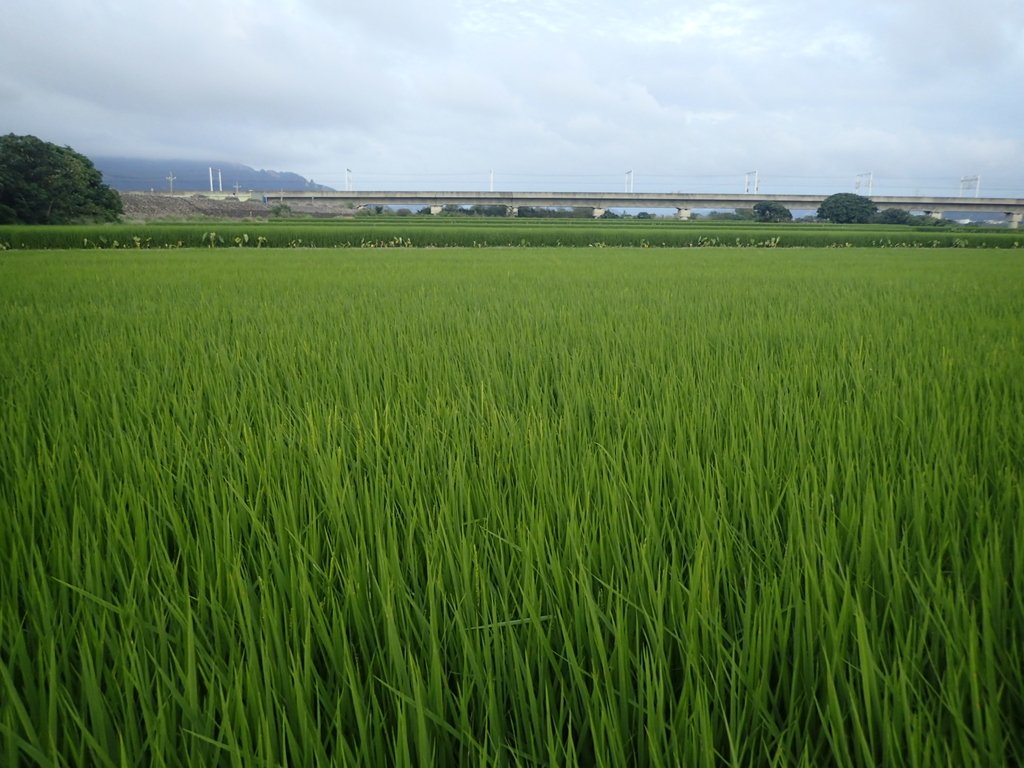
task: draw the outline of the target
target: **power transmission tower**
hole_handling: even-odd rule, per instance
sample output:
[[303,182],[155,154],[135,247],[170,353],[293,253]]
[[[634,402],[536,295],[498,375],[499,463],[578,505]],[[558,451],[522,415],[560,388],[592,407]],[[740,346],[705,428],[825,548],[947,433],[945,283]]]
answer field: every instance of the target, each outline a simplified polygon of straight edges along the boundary
[[757,194],[759,191],[759,172],[755,170],[746,173],[744,181],[744,194],[752,193]]
[[965,189],[969,189],[972,185],[974,188],[974,197],[976,198],[980,196],[980,175],[975,175],[971,176],[965,176],[960,179],[960,189],[959,196],[964,197]]
[[176,178],[173,174],[173,170],[170,175],[165,179],[169,181],[170,189],[170,194],[173,195],[174,191],[173,184]]
[[855,176],[854,185],[854,189],[855,193],[860,193],[862,186],[865,186],[865,181],[866,179],[867,195],[869,198],[873,193],[873,172],[865,172]]

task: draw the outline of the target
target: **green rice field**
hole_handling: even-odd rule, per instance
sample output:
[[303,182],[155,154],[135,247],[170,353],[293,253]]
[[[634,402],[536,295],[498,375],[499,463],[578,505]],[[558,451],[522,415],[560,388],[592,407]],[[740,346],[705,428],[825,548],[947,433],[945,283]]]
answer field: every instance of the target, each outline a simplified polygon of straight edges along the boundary
[[0,766],[998,766],[1024,763],[1024,255],[1013,248],[607,248],[206,248],[0,251]]
[[478,248],[511,247],[749,247],[753,248],[826,247],[1021,249],[1024,245],[1024,232],[1008,228],[988,227],[811,224],[656,220],[535,220],[511,218],[458,218],[423,216],[383,216],[341,220],[211,221],[60,225],[0,225],[0,250],[64,249],[137,250],[191,248],[383,248],[410,247],[433,248],[463,247]]

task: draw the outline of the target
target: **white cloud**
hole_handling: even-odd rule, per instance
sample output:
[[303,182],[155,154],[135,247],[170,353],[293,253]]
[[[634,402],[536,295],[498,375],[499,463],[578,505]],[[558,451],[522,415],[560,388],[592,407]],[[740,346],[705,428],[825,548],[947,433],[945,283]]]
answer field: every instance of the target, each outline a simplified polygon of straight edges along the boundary
[[430,184],[430,173],[496,170],[528,186],[550,183],[615,184],[627,167],[652,184],[742,183],[742,174],[753,167],[788,183],[830,183],[870,169],[880,178],[952,178],[976,172],[995,185],[1024,195],[1024,164],[1020,130],[1024,109],[1012,90],[1024,66],[1024,5],[1017,0],[984,0],[948,7],[921,0],[890,2],[791,0],[638,0],[627,5],[609,0],[443,0],[433,3],[393,0],[354,4],[318,0],[167,0],[157,3],[110,0],[15,0],[0,30],[0,130],[36,135],[89,152],[200,157],[298,171],[325,183],[342,182],[345,167],[360,168],[364,177]]
[[625,19],[621,25],[616,27],[617,33],[631,42],[643,44],[668,44],[679,45],[697,43],[703,46],[710,44],[717,46],[729,45],[733,54],[742,56],[758,49],[757,26],[763,15],[757,5],[737,2],[717,2],[703,8],[689,8],[670,5],[653,16]]

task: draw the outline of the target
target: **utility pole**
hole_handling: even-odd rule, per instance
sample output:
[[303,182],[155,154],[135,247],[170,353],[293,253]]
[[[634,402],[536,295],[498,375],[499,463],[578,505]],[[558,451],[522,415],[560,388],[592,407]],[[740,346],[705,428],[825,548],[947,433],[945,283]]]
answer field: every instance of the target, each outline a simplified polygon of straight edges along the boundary
[[346,169],[345,186],[346,191],[352,191],[352,169]]
[[214,190],[213,177],[213,171],[212,166],[209,169],[209,186],[211,194]]
[[628,170],[625,174],[625,192],[630,193],[634,192],[633,175],[633,170]]
[[217,174],[218,172],[218,191],[222,193],[223,191],[222,170],[218,168]]
[[170,187],[170,194],[174,194],[173,183],[176,178],[173,174],[173,170],[167,178],[166,176],[166,180],[168,180]]
[[489,184],[489,191],[492,192],[494,191],[494,171],[492,170],[490,171]]

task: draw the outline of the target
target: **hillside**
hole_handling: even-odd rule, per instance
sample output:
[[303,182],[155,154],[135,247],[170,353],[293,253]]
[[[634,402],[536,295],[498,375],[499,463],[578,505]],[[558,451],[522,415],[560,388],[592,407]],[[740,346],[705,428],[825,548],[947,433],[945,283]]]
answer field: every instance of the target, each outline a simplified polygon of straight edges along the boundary
[[215,189],[219,189],[222,183],[224,192],[232,191],[237,187],[239,191],[330,191],[329,187],[317,184],[296,173],[270,170],[258,170],[242,164],[212,161],[162,160],[99,156],[90,158],[96,167],[103,175],[104,182],[119,191],[167,192],[171,188],[167,176],[174,176],[174,191],[210,191],[210,171],[212,167]]

